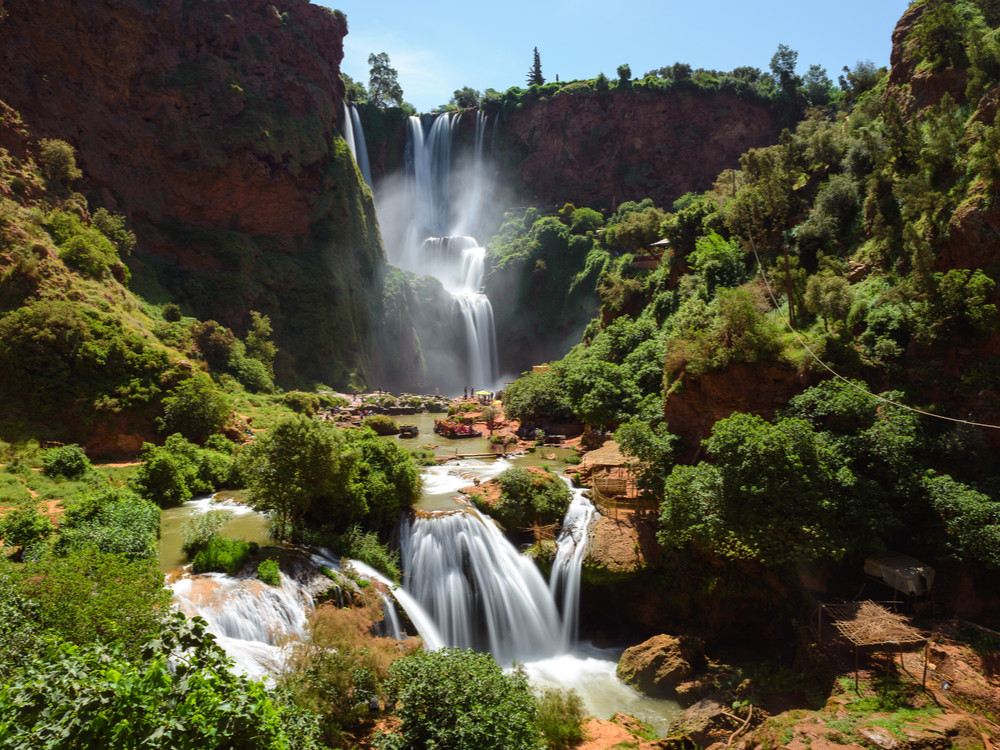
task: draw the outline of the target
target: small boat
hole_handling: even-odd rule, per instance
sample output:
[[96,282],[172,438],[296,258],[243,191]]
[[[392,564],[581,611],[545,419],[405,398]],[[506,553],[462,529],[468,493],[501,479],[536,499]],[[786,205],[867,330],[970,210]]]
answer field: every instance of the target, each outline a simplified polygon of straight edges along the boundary
[[402,438],[413,438],[418,436],[419,432],[419,427],[415,424],[408,423],[399,425],[399,436]]

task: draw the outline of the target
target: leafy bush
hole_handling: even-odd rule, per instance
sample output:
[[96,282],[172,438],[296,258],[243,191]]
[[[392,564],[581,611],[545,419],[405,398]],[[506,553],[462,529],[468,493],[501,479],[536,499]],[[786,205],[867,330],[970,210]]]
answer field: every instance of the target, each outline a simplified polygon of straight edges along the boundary
[[538,747],[538,731],[535,725],[537,710],[524,673],[520,670],[506,674],[489,655],[466,650],[448,648],[437,651],[418,651],[393,663],[390,668],[389,690],[399,702],[396,714],[401,721],[400,734],[383,736],[381,746],[398,750],[421,750],[432,747],[442,750],[466,750],[477,747],[522,750]]
[[213,571],[224,572],[234,577],[246,563],[251,553],[250,544],[244,540],[218,536],[213,536],[203,548],[196,553],[192,561],[192,571],[197,574]]
[[181,527],[183,542],[182,549],[190,560],[200,551],[205,548],[211,539],[218,535],[219,531],[228,523],[232,515],[230,511],[216,510],[209,510],[208,512],[193,517],[184,522]]
[[19,573],[21,590],[37,604],[31,615],[40,628],[49,629],[58,638],[78,644],[101,642],[107,644],[119,643],[134,655],[142,643],[160,628],[164,615],[170,610],[171,594],[163,585],[163,576],[154,560],[144,559],[129,561],[119,555],[92,548],[69,550],[65,556],[49,556],[25,563]]
[[267,584],[273,586],[279,586],[281,582],[280,568],[276,559],[269,558],[260,562],[257,567],[257,575],[258,579]]
[[91,462],[82,449],[77,443],[46,450],[42,456],[42,472],[48,477],[60,477],[71,480],[81,478],[91,467]]
[[564,482],[551,473],[538,474],[521,467],[512,467],[503,471],[496,479],[503,493],[495,507],[495,512],[504,522],[521,524],[537,520],[542,523],[555,523],[561,520],[572,498],[572,493]]
[[377,434],[381,436],[394,435],[399,433],[399,428],[395,421],[390,416],[381,414],[374,414],[364,418],[363,425],[371,429]]
[[[89,747],[136,747],[151,745],[184,749],[261,748],[267,750],[282,750],[293,746],[282,707],[262,684],[232,673],[226,654],[205,631],[205,622],[175,613],[165,629],[143,646],[141,659],[104,644],[82,647],[67,643],[52,642],[31,667],[0,686],[0,732],[9,747],[29,747],[51,750],[70,746]],[[295,738],[295,747],[316,748],[314,737]]]
[[178,304],[172,302],[164,305],[162,312],[163,319],[168,322],[178,322],[182,320],[182,313]]
[[5,546],[20,547],[27,547],[48,538],[54,531],[53,525],[48,517],[39,513],[39,502],[33,498],[20,503],[0,520],[0,536],[3,540]]
[[381,543],[376,533],[363,531],[359,526],[354,525],[343,535],[338,539],[338,549],[341,554],[347,557],[356,559],[380,571],[397,583],[401,579],[400,556],[398,550],[391,549],[386,545]]
[[315,414],[319,407],[319,398],[317,394],[298,391],[290,391],[283,395],[283,403],[294,411],[300,414],[311,417]]
[[129,560],[156,559],[160,527],[160,509],[131,490],[114,488],[86,491],[71,501],[60,526],[60,536],[55,549],[63,555],[69,550],[99,549],[104,552],[118,554]]
[[163,415],[157,421],[159,429],[166,434],[179,433],[193,442],[202,443],[212,434],[220,431],[229,419],[231,412],[228,400],[224,394],[219,391],[208,376],[200,373],[179,383],[169,395],[163,399]]
[[130,479],[131,486],[142,496],[151,500],[161,507],[170,507],[187,501],[199,494],[206,494],[224,486],[230,481],[234,468],[234,460],[231,455],[206,448],[200,448],[184,439],[179,433],[169,436],[162,448],[145,443],[139,457],[144,462]]
[[75,152],[72,146],[65,141],[58,139],[44,139],[39,142],[40,158],[43,173],[50,178],[70,182],[82,177],[82,172],[77,168],[75,160]]
[[548,750],[569,750],[581,744],[585,739],[583,727],[585,713],[581,697],[573,690],[566,691],[554,688],[545,688],[538,697],[538,713],[536,724],[544,742],[544,747]]

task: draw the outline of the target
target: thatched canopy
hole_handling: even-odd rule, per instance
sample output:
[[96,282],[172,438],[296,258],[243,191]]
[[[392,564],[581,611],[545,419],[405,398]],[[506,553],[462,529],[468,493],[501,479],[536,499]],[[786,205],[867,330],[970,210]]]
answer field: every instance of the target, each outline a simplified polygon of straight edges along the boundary
[[863,601],[836,605],[830,604],[824,605],[824,610],[830,615],[837,630],[855,646],[893,646],[923,643],[927,639],[919,631],[908,624],[906,618],[901,615],[893,613],[871,601]]

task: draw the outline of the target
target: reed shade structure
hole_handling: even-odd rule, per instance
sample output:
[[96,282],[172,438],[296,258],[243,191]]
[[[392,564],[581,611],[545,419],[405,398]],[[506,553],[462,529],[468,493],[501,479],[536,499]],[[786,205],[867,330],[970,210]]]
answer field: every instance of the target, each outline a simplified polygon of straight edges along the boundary
[[824,612],[829,615],[835,628],[854,646],[855,656],[855,687],[858,691],[859,652],[863,648],[868,648],[874,651],[893,652],[899,649],[901,666],[903,646],[925,644],[923,680],[921,684],[926,684],[928,638],[908,623],[904,616],[891,612],[871,600],[840,604],[821,604],[819,613],[820,637],[822,637],[822,616]]

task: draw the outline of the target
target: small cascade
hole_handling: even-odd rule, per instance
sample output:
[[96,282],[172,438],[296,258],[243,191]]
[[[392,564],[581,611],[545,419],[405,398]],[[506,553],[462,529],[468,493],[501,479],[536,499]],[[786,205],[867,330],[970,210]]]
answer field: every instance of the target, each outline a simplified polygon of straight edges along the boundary
[[307,622],[307,613],[312,608],[313,600],[301,585],[289,576],[283,575],[280,587],[270,586],[255,579],[236,578],[219,573],[211,573],[193,577],[181,578],[170,586],[179,608],[189,616],[199,615],[207,621],[209,631],[216,635],[219,643],[235,661],[239,670],[253,677],[261,677],[275,670],[282,663],[280,640],[287,636],[298,636],[304,634]]
[[361,172],[363,178],[370,189],[373,187],[365,137],[359,114],[356,107],[345,100],[342,104],[342,127],[345,140]]
[[532,561],[518,553],[492,521],[473,508],[417,517],[402,538],[403,560],[408,580],[406,589],[430,616],[447,645],[489,652],[502,664],[538,659],[558,652],[561,646],[559,616],[543,578]]
[[[549,585],[552,598],[559,606],[562,617],[562,642],[571,648],[577,642],[581,571],[583,558],[586,553],[588,531],[597,514],[596,508],[585,495],[585,490],[571,488],[573,497],[563,520],[561,533],[557,540],[557,552],[551,572]],[[571,483],[564,477],[565,482]]]
[[473,508],[418,516],[402,536],[404,568],[407,572],[407,590],[433,620],[445,645],[488,651],[502,664],[551,658],[572,649],[576,641],[580,572],[589,526],[597,513],[589,500],[577,491],[564,519],[552,580],[548,587],[532,560],[518,553],[494,523]]

